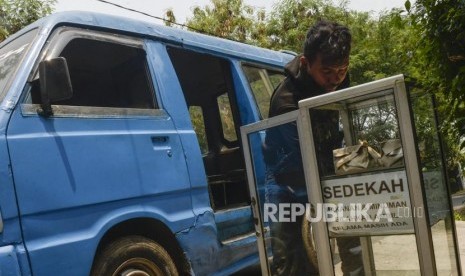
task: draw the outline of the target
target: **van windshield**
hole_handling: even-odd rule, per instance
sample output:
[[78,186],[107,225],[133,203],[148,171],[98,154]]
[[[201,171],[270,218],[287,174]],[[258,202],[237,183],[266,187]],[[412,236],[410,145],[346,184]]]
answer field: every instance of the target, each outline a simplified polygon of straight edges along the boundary
[[21,61],[28,49],[38,30],[33,30],[13,40],[0,48],[0,97],[2,97],[6,91],[10,81],[14,73],[17,69],[21,63]]

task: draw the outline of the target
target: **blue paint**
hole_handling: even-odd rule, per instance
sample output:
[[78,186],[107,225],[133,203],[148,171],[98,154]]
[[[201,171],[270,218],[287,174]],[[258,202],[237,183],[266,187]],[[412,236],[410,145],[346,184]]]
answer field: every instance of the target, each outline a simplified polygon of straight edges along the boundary
[[[249,265],[258,264],[258,255],[256,241],[256,237],[250,237],[235,243],[225,244],[221,243],[218,239],[217,229],[214,223],[214,214],[211,212],[205,212],[204,214],[197,216],[196,225],[185,231],[178,233],[177,237],[181,244],[186,251],[191,262],[192,267],[196,274],[201,275],[209,275],[213,274],[222,275],[227,275]],[[250,261],[255,259],[256,263]]]
[[[166,50],[166,45],[179,45],[186,49],[217,56],[229,61],[242,125],[259,121],[257,108],[241,67],[242,61],[279,69],[293,56],[244,44],[158,25],[96,13],[67,12],[55,14],[30,25],[0,44],[0,49],[31,30],[37,30],[38,34],[30,45],[11,81],[5,87],[6,93],[0,97],[0,209],[4,228],[0,235],[0,275],[60,275],[64,271],[69,275],[88,275],[98,246],[105,234],[115,226],[132,220],[141,218],[163,224],[173,233],[196,275],[226,275],[259,262],[255,236],[247,234],[254,232],[251,206],[215,212],[211,208],[207,179],[198,142],[192,125],[180,83]],[[148,118],[113,117],[103,118],[71,116],[53,116],[49,118],[25,112],[25,97],[30,87],[27,81],[41,56],[41,52],[53,31],[62,26],[71,26],[120,35],[129,35],[143,40],[144,49],[160,112]],[[164,144],[157,144],[155,137],[163,137]]]

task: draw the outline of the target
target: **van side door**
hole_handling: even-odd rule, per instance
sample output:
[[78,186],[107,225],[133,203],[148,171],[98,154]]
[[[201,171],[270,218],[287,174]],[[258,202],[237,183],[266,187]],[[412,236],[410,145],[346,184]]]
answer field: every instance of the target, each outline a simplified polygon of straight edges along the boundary
[[92,264],[93,254],[105,230],[117,223],[136,218],[149,218],[163,222],[174,232],[186,229],[194,223],[192,211],[189,179],[181,143],[172,119],[157,98],[156,67],[147,55],[145,41],[139,38],[69,27],[62,27],[54,31],[42,54],[42,59],[61,56],[67,60],[74,93],[71,99],[52,103],[53,115],[49,117],[40,116],[37,111],[41,101],[39,80],[35,71],[31,73],[31,78],[25,89],[22,101],[15,110],[8,128],[7,135],[24,239],[34,275],[62,275],[64,270],[69,275],[88,275]]
[[[240,126],[260,119],[252,95],[248,89],[249,81],[241,66],[241,61],[219,52],[209,52],[209,46],[201,50],[192,48],[188,45],[167,45],[167,51],[178,79],[185,101],[184,109],[189,111],[186,117],[191,119],[188,125],[190,131],[182,134],[184,142],[188,137],[192,148],[190,153],[194,153],[194,146],[198,148],[192,158],[196,158],[198,169],[190,175],[197,176],[197,182],[191,179],[193,187],[197,187],[193,196],[193,205],[195,214],[202,214],[202,218],[209,217],[214,223],[214,228],[205,225],[203,233],[210,233],[209,247],[202,247],[204,240],[185,239],[181,241],[189,245],[185,247],[196,247],[192,262],[194,266],[200,263],[205,270],[200,270],[199,274],[209,274],[213,272],[229,274],[242,266],[258,263],[258,258],[250,196],[247,183],[245,166],[239,130]],[[193,142],[192,128],[198,138]],[[200,222],[196,228],[201,228]]]

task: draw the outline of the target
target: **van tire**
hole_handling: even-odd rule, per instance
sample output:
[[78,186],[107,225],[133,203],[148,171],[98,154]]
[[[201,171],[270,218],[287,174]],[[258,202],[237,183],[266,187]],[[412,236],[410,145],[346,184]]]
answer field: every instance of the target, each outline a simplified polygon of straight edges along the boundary
[[[91,276],[106,276],[129,275],[143,275],[147,274],[151,276],[178,276],[179,274],[175,264],[173,260],[166,250],[162,246],[150,239],[140,236],[128,236],[114,241],[107,245],[97,256],[92,269]],[[136,272],[141,272],[140,274]]]

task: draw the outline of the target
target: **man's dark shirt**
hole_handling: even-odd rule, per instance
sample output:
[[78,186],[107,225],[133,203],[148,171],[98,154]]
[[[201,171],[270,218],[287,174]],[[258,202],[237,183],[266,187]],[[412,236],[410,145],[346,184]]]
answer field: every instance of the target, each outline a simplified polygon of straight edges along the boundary
[[[303,181],[303,169],[299,142],[296,123],[294,122],[270,129],[267,133],[265,141],[264,155],[266,164],[272,167],[278,183],[283,182],[287,182],[294,183]],[[298,56],[287,64],[285,68],[286,77],[273,93],[270,104],[269,117],[273,117],[282,114],[298,109],[298,102],[303,99],[320,95],[326,93],[324,89],[317,84],[312,77],[308,75],[306,71],[301,72],[300,67],[300,56]],[[311,115],[316,149],[321,171],[326,172],[333,169],[332,160],[332,149],[341,144],[342,137],[339,131],[339,116],[337,111],[312,111]],[[350,82],[348,75],[337,88],[337,90],[348,87]]]

